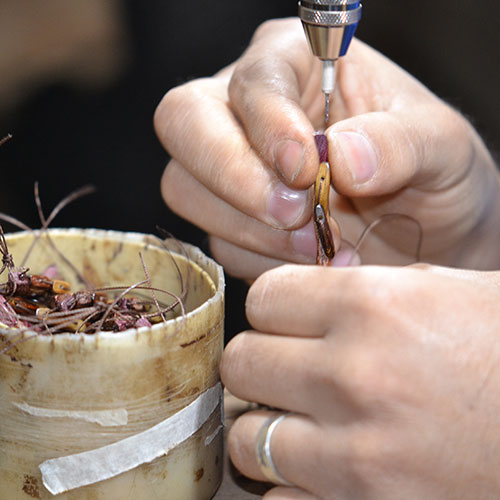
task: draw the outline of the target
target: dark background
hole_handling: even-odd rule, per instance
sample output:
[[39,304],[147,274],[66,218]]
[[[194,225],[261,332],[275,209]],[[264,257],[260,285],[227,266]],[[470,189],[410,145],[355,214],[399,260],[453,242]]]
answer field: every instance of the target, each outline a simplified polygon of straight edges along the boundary
[[[39,180],[43,204],[47,211],[73,189],[92,182],[98,187],[98,192],[69,206],[56,219],[54,226],[92,227],[152,233],[159,224],[179,238],[207,249],[205,235],[170,212],[161,199],[159,181],[168,158],[154,135],[152,117],[157,104],[168,89],[193,78],[210,75],[239,56],[247,45],[255,28],[266,19],[296,15],[297,8],[294,0],[258,1],[254,2],[229,0],[177,2],[158,0],[143,2],[130,0],[123,3],[123,16],[130,43],[129,65],[119,79],[104,89],[97,90],[79,89],[56,81],[39,88],[8,113],[0,114],[0,137],[11,131],[15,138],[0,149],[1,194],[0,211],[9,213],[33,227],[39,226],[32,193],[34,180]],[[365,0],[364,16],[357,33],[360,38],[374,46],[407,69],[439,95],[469,116],[494,151],[500,148],[500,104],[499,11],[498,0],[439,2],[424,1],[413,2]],[[231,336],[245,326],[243,304],[246,289],[241,282],[229,280],[227,290],[227,335]]]

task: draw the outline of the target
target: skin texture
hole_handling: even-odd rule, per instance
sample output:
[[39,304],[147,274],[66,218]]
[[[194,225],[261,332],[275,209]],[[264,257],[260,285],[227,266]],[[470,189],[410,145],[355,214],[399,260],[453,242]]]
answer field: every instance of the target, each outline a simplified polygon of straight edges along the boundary
[[[366,225],[385,214],[402,213],[417,219],[424,233],[421,259],[434,264],[392,268],[413,259],[418,233],[401,220],[380,224],[361,250],[362,261],[370,266],[321,268],[304,264],[313,263],[316,250],[311,218],[311,188],[319,164],[312,134],[322,126],[323,98],[319,91],[320,65],[311,56],[298,20],[266,22],[257,32],[247,52],[235,63],[212,78],[194,81],[168,92],[155,114],[156,132],[172,157],[162,180],[162,192],[170,208],[210,233],[212,252],[231,274],[254,281],[249,293],[246,313],[254,330],[237,335],[227,346],[221,365],[221,377],[230,391],[240,398],[292,412],[276,429],[270,446],[279,472],[297,487],[274,487],[265,500],[353,499],[491,499],[500,497],[496,466],[500,461],[500,429],[497,390],[500,380],[499,316],[500,282],[497,272],[467,271],[498,269],[499,179],[493,160],[471,125],[460,115],[383,56],[356,40],[338,66],[338,85],[327,131],[335,192],[331,197],[331,210],[339,226],[334,226],[335,240],[355,242]],[[248,413],[235,422],[228,443],[233,462],[245,475],[263,481],[255,456],[255,436],[269,415],[267,411]],[[350,263],[349,246],[344,242],[334,265]]]
[[[283,266],[260,277],[251,288],[247,301],[247,315],[255,330],[239,334],[226,348],[221,368],[222,377],[229,391],[242,398],[293,412],[276,429],[270,442],[274,461],[282,476],[310,495],[302,498],[339,499],[497,499],[500,491],[496,464],[500,458],[500,430],[497,388],[500,381],[500,358],[498,302],[500,298],[498,273],[457,272],[440,268],[389,268],[371,266],[340,269],[311,267]],[[257,480],[265,479],[256,464],[254,447],[257,432],[268,416],[268,411],[247,413],[236,422],[230,433],[229,448],[233,462],[243,473]],[[283,492],[282,498],[296,498]]]
[[[162,179],[162,192],[167,203],[174,211],[210,233],[212,251],[230,274],[250,280],[282,262],[313,263],[315,254],[314,230],[311,222],[311,189],[319,163],[313,135],[322,125],[324,101],[320,91],[320,64],[310,53],[300,24],[296,19],[264,23],[241,59],[214,77],[190,82],[167,93],[156,111],[155,124],[158,136],[173,158]],[[491,269],[499,263],[495,234],[491,229],[499,223],[499,182],[495,166],[485,146],[467,121],[397,66],[355,39],[347,55],[338,62],[338,83],[332,107],[332,122],[326,133],[329,139],[329,155],[336,192],[331,198],[331,212],[341,228],[343,238],[354,244],[367,224],[385,214],[398,213],[413,216],[422,226],[424,237],[421,259],[435,264]],[[380,225],[364,246],[361,259],[367,264],[407,264],[414,261],[417,238],[416,226],[398,220]]]

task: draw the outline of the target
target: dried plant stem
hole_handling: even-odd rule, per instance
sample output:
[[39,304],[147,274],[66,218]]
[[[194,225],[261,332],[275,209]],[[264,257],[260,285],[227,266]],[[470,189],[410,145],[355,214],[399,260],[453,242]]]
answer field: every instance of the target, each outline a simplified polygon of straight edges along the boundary
[[156,295],[153,288],[152,287],[151,279],[144,260],[143,256],[141,252],[139,252],[139,256],[148,285],[149,288],[155,305],[161,317],[165,323],[166,319],[164,315],[161,311]]
[[61,210],[69,204],[79,198],[89,194],[95,192],[95,187],[90,185],[81,188],[71,193],[57,204],[50,214],[46,221],[41,206],[41,201],[39,196],[38,183],[35,183],[35,197],[36,203],[42,224],[40,231],[36,234],[35,238],[24,257],[20,266],[24,266],[32,251],[41,236]]
[[3,137],[0,141],[0,147],[10,140],[13,136],[11,134],[7,134],[7,136]]
[[399,214],[395,213],[393,214],[385,214],[379,217],[368,225],[363,231],[354,247],[353,255],[349,264],[349,266],[354,256],[355,255],[359,254],[360,248],[366,239],[369,234],[374,230],[376,226],[388,220],[397,218],[401,219],[405,219],[413,223],[417,227],[418,231],[418,238],[416,248],[415,257],[415,261],[419,263],[421,256],[421,250],[423,238],[423,229],[419,221],[413,217],[403,214]]
[[[154,288],[143,255],[139,253],[145,279],[134,285],[96,289],[81,276],[78,270],[59,250],[46,231],[49,225],[63,208],[73,201],[95,190],[93,186],[86,186],[73,192],[56,205],[48,217],[45,217],[41,201],[38,182],[34,184],[35,202],[42,227],[35,231],[14,217],[0,213],[0,219],[32,234],[33,239],[22,261],[22,266],[26,263],[36,245],[43,236],[57,254],[73,271],[81,282],[87,284],[87,290],[70,293],[68,284],[59,280],[53,280],[45,276],[29,275],[26,267],[14,267],[13,258],[9,252],[3,230],[0,225],[0,251],[2,255],[2,267],[0,271],[9,270],[8,282],[1,285],[2,306],[0,320],[8,323],[4,329],[0,324],[0,333],[11,333],[17,329],[19,335],[4,339],[0,346],[0,354],[8,351],[20,343],[40,335],[51,335],[59,333],[95,333],[99,331],[111,331],[116,332],[131,328],[151,325],[150,321],[168,321],[165,315],[179,306],[184,318],[186,314],[183,301],[188,292],[185,280],[178,263],[165,243],[161,241],[161,247],[166,250],[178,274],[181,291],[180,296],[165,290]],[[147,290],[153,299],[126,298],[127,293],[139,290]],[[156,293],[164,293],[175,300],[169,305],[160,304]],[[116,298],[108,299],[106,291],[120,292]],[[189,256],[183,246],[179,245],[189,262]],[[35,331],[35,335],[25,336],[27,333]],[[150,313],[153,303],[156,309]],[[187,270],[189,280],[190,266]]]
[[3,228],[0,224],[0,251],[2,255],[2,267],[0,270],[1,275],[5,269],[11,270],[10,269],[14,268],[14,263],[12,255],[9,253]]
[[144,280],[131,286],[126,289],[118,296],[115,299],[108,307],[108,308],[103,316],[99,322],[97,329],[98,331],[102,330],[104,322],[108,317],[111,312],[112,308],[117,304],[118,300],[122,298],[128,293],[138,287],[146,283],[147,281],[148,280]]

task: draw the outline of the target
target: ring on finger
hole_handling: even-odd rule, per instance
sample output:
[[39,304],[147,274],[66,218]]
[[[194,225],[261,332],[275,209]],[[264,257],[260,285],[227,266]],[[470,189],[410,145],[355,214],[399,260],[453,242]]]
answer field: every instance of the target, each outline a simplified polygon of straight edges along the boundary
[[261,471],[267,479],[271,482],[279,485],[292,486],[292,484],[282,477],[280,473],[277,469],[272,458],[271,449],[271,439],[273,433],[277,427],[290,413],[279,413],[268,418],[259,431],[257,435],[255,447],[257,459],[257,462]]

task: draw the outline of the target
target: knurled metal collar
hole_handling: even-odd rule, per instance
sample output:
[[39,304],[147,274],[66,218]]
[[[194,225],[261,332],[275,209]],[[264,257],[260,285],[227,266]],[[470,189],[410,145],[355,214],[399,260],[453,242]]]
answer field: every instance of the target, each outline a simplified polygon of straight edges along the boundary
[[312,9],[299,5],[299,16],[302,21],[309,24],[324,26],[344,26],[354,24],[359,22],[361,18],[362,9],[361,5],[357,8],[353,10],[337,11],[331,11]]
[[361,0],[299,0],[299,6],[301,6],[315,10],[348,10],[353,9],[359,6]]

